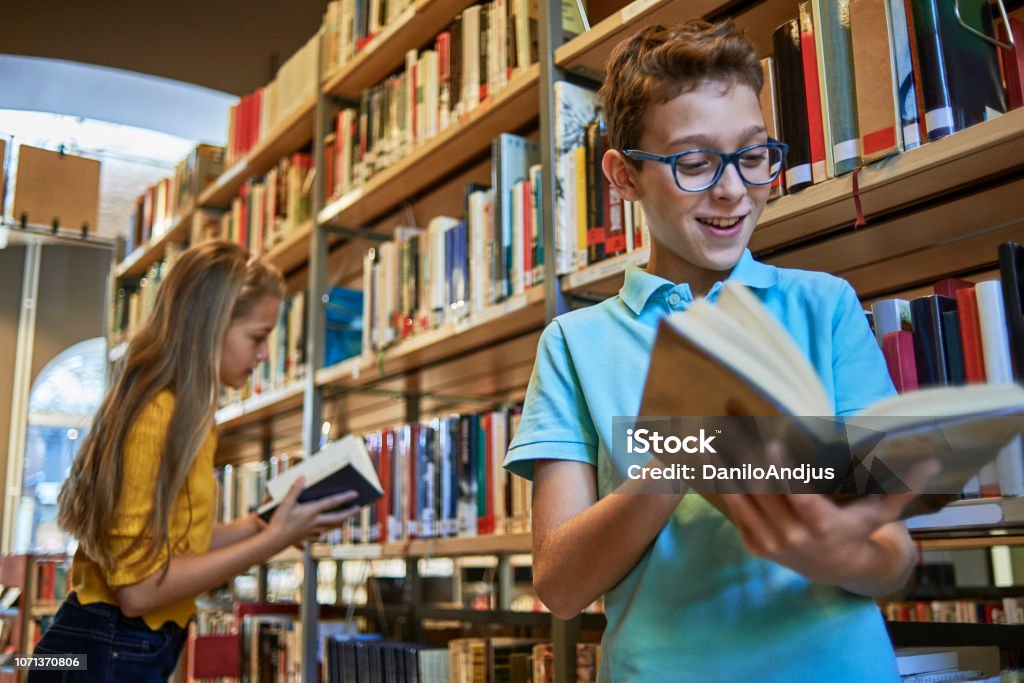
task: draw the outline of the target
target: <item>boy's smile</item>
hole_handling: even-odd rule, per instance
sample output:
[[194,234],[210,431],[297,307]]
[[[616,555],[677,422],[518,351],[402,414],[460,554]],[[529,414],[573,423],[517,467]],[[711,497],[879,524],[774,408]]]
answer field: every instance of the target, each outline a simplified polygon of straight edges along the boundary
[[[648,271],[677,283],[689,282],[694,295],[705,294],[714,282],[724,279],[741,257],[766,203],[770,187],[745,185],[734,165],[727,165],[715,186],[701,192],[683,192],[676,184],[671,167],[663,163],[641,161],[638,168],[620,156],[632,187],[621,187],[621,182],[615,182],[626,199],[641,201],[650,229],[652,246]],[[730,153],[749,145],[766,142],[767,136],[757,96],[751,87],[741,84],[731,86],[720,81],[706,81],[700,85],[664,103],[650,105],[645,114],[643,132],[637,148],[654,154],[668,155],[692,149],[706,149]],[[606,164],[606,172],[616,181],[622,178],[614,163]]]

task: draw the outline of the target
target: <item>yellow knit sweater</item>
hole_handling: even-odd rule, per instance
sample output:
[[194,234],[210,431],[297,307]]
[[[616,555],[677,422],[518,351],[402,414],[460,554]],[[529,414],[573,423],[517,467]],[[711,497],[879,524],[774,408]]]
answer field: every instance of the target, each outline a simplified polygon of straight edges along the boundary
[[[114,525],[109,532],[110,547],[115,556],[122,556],[142,534],[153,501],[160,460],[174,404],[174,396],[168,389],[159,394],[143,409],[130,429],[126,439],[122,490]],[[215,487],[213,461],[216,444],[216,433],[212,430],[202,445],[188,477],[188,493],[183,489],[174,504],[170,518],[170,534],[175,554],[197,554],[207,551],[211,544],[215,513]],[[135,567],[136,561],[145,557],[145,548],[137,548],[125,556],[111,572],[105,572],[80,549],[76,552],[73,563],[73,586],[81,603],[104,602],[117,605],[116,589],[137,583],[161,570],[167,554],[166,548]],[[194,597],[142,615],[149,628],[158,629],[168,620],[185,627],[195,612]]]

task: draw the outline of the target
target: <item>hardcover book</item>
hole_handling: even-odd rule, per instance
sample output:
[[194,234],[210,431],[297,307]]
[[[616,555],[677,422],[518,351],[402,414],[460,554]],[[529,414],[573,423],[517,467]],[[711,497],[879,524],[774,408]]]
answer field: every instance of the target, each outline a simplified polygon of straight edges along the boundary
[[[851,416],[835,419],[833,404],[812,365],[784,328],[749,290],[740,284],[728,282],[715,306],[703,299],[663,320],[658,330],[640,410],[641,418],[680,416],[704,418],[749,418],[757,420],[762,438],[781,441],[787,465],[820,463],[841,452],[852,466],[849,471],[868,474],[877,486],[866,491],[848,487],[849,481],[815,482],[814,490],[835,496],[841,501],[863,493],[905,491],[910,480],[912,492],[934,494],[916,497],[904,510],[905,517],[940,508],[955,499],[968,480],[1024,431],[1024,388],[1013,384],[992,384],[926,389],[884,399]],[[717,458],[739,458],[749,467],[769,467],[765,449],[729,450],[728,434],[721,436]],[[937,461],[941,469],[925,482],[915,482],[915,466],[925,460]],[[714,505],[717,485],[697,482],[693,486]]]
[[314,455],[268,481],[266,489],[272,500],[261,506],[257,512],[267,522],[298,477],[305,477],[305,487],[297,499],[301,503],[309,502],[350,490],[356,491],[358,495],[354,501],[344,504],[344,507],[357,506],[361,507],[373,503],[383,495],[383,490],[363,440],[351,435],[330,444]]

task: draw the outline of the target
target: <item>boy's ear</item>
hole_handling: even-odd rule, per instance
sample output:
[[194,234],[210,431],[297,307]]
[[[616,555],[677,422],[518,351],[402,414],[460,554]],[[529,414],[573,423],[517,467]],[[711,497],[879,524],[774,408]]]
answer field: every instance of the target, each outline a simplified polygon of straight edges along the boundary
[[603,154],[602,167],[605,177],[618,192],[622,198],[628,201],[637,201],[641,198],[636,176],[636,170],[630,160],[619,151],[614,149],[610,149]]

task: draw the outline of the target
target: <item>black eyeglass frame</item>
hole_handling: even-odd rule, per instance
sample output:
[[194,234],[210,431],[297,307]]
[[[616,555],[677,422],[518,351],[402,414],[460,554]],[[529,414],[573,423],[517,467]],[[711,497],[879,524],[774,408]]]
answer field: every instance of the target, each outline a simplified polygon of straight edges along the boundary
[[[685,150],[671,155],[659,155],[635,149],[621,150],[625,156],[636,161],[653,161],[669,165],[675,183],[681,191],[694,193],[706,191],[711,188],[719,181],[727,165],[732,165],[736,168],[739,176],[744,183],[751,186],[764,186],[772,184],[782,172],[789,148],[787,144],[768,137],[767,142],[750,145],[728,154],[714,150],[698,148]],[[722,161],[711,181],[706,185],[698,189],[688,189],[681,186],[675,166],[679,158],[695,152],[717,155]],[[760,146],[781,150],[781,159],[777,169],[768,180],[761,182],[753,182],[747,179],[739,163],[740,156]]]

